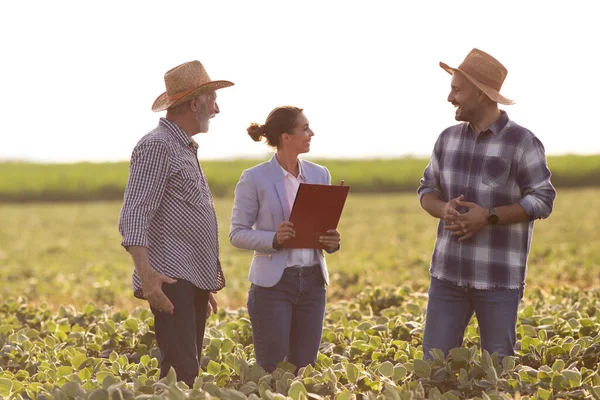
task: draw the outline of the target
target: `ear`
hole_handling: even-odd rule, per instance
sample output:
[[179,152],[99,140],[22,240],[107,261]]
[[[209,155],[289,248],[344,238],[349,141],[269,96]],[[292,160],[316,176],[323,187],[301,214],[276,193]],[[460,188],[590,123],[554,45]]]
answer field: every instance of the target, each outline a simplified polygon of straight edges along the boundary
[[484,102],[488,97],[482,90],[478,89],[477,88],[478,92],[478,101],[480,102]]
[[201,99],[199,96],[194,98],[190,101],[189,106],[190,110],[194,112],[195,113],[199,111]]

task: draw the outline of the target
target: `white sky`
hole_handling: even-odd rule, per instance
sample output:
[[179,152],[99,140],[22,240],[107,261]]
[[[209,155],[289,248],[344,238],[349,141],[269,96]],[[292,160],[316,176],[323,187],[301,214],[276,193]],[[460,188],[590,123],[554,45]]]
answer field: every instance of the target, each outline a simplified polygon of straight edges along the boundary
[[0,130],[0,158],[57,162],[127,160],[136,141],[155,126],[161,114],[149,110],[156,97],[164,91],[164,72],[182,62],[197,59],[204,63],[212,79],[229,79],[237,85],[218,91],[221,113],[212,122],[209,134],[195,136],[200,145],[200,159],[248,156],[263,157],[268,150],[264,144],[252,142],[245,130],[250,122],[262,122],[273,107],[284,104],[302,106],[316,134],[309,157],[384,157],[408,155],[428,156],[439,133],[454,122],[454,108],[446,101],[451,77],[438,66],[439,60],[456,67],[474,46],[498,58],[509,70],[502,93],[518,102],[505,108],[512,118],[533,131],[543,142],[548,154],[575,153],[600,153],[598,119],[600,84],[599,69],[600,25],[593,1],[379,1],[373,0],[351,1],[265,1],[259,0],[173,1],[55,1],[5,1],[0,4],[1,61],[0,72],[2,122]]

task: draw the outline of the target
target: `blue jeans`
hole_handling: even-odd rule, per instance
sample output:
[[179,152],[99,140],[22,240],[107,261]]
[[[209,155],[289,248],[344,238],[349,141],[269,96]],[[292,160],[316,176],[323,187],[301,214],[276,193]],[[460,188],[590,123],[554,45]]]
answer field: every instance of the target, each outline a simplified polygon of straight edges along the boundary
[[321,339],[326,301],[326,289],[319,265],[300,268],[296,267],[286,268],[280,281],[272,287],[263,287],[252,284],[248,295],[248,310],[252,325],[254,346],[257,364],[261,365],[267,372],[272,372],[280,361],[287,361],[295,365],[297,369],[315,363]]
[[462,347],[464,332],[474,312],[478,322],[482,349],[487,350],[490,354],[497,352],[500,358],[510,355],[514,355],[514,347],[516,340],[516,326],[518,307],[523,295],[523,286],[519,289],[503,289],[481,290],[465,287],[460,287],[449,282],[431,277],[423,343],[423,359],[432,359],[430,351],[435,348],[442,350],[446,356],[451,348]]

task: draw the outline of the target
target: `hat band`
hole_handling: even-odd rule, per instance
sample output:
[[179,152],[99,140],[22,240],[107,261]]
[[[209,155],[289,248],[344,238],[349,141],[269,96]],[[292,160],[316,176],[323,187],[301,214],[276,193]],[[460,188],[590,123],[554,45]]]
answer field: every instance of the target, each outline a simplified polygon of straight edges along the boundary
[[179,100],[192,92],[198,88],[191,88],[191,89],[171,95],[168,95],[168,100],[171,101],[175,101]]

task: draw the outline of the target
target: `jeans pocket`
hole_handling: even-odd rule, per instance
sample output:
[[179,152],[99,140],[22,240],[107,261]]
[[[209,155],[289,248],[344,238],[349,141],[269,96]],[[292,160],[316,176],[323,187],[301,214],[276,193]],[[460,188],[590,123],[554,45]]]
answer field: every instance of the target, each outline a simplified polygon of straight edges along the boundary
[[505,157],[488,157],[485,161],[483,172],[482,182],[483,184],[493,188],[499,188],[507,185],[510,172],[510,159]]

